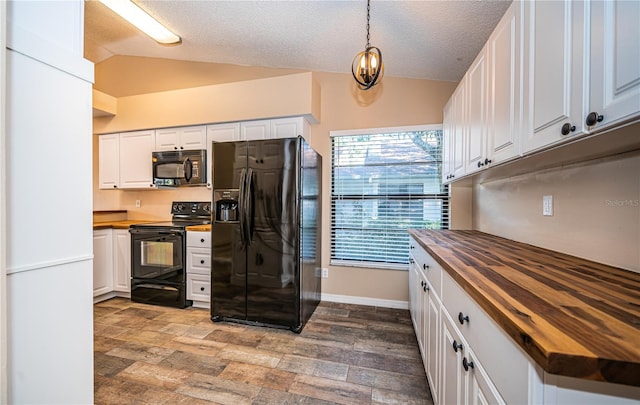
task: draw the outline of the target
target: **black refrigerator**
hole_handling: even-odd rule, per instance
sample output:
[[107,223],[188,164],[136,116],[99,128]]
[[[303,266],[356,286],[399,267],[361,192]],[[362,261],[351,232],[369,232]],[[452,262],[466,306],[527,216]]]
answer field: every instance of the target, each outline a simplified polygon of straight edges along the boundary
[[212,146],[212,169],[213,189],[211,318],[214,322],[228,321],[284,328],[300,333],[320,301],[321,288],[320,251],[321,228],[320,207],[322,159],[302,137],[292,138],[226,142],[214,142]]

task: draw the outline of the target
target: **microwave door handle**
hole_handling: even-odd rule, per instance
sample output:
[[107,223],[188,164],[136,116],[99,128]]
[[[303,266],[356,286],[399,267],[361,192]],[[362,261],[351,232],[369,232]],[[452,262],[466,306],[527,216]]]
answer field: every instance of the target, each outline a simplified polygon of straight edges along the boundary
[[186,158],[183,164],[184,165],[185,179],[188,184],[192,178],[193,165],[192,163],[190,159],[191,158]]

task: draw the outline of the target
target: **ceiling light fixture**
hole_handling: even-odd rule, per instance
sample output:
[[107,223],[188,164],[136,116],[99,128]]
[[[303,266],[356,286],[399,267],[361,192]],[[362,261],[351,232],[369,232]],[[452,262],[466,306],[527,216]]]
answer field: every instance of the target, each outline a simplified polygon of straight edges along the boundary
[[130,0],[99,0],[106,6],[149,36],[162,45],[176,45],[181,43],[181,38],[169,30]]
[[363,90],[367,90],[380,82],[384,74],[384,66],[380,49],[370,45],[370,0],[367,0],[367,23],[366,27],[367,31],[367,40],[365,50],[357,54],[354,59],[352,65],[352,74],[357,83],[359,88]]

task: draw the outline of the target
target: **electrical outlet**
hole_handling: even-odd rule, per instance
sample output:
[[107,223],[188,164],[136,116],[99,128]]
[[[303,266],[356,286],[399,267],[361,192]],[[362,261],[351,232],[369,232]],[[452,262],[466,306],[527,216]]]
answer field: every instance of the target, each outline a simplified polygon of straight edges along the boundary
[[553,216],[553,196],[551,195],[545,195],[547,196],[543,196],[543,216]]
[[322,279],[323,278],[328,278],[328,268],[321,268]]
[[140,208],[141,206],[141,202],[140,200],[136,200],[135,203],[136,208]]

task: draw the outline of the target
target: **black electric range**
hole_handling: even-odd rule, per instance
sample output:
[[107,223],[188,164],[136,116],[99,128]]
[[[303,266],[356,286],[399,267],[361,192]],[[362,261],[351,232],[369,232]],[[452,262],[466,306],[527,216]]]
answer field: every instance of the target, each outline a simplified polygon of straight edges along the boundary
[[131,235],[131,254],[132,260],[131,273],[131,299],[135,302],[183,308],[190,306],[193,302],[186,299],[186,226],[211,224],[211,202],[173,202],[171,210],[173,220],[167,221],[132,225],[129,231]]

